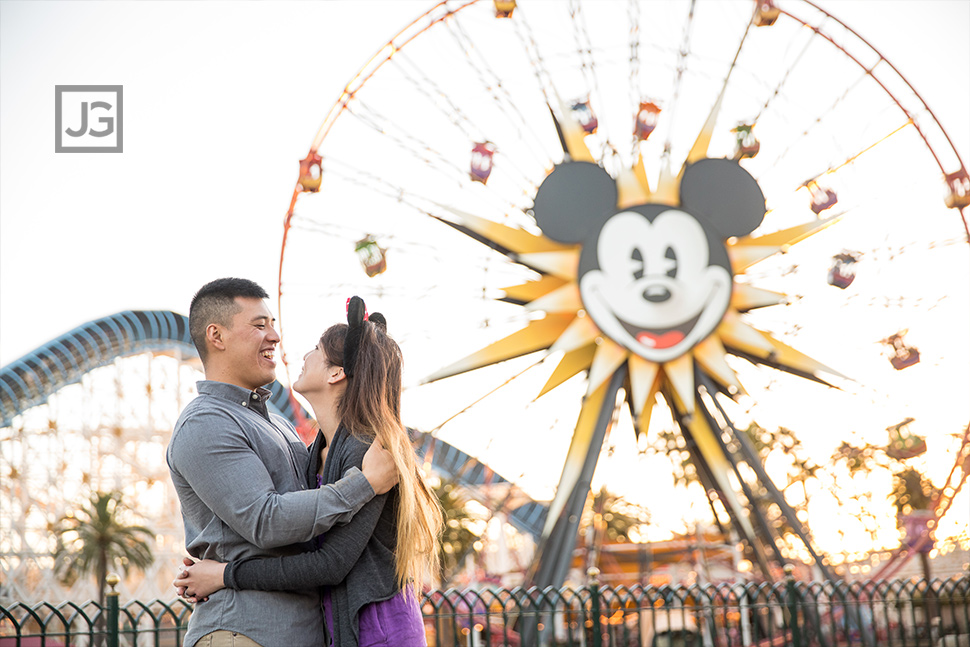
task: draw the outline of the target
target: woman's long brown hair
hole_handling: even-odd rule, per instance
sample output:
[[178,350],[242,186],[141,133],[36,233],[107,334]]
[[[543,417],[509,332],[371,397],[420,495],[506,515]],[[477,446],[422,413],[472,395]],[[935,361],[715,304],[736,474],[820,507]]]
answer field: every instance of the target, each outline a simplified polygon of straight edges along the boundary
[[[439,545],[443,524],[443,514],[439,500],[425,482],[418,467],[413,447],[401,419],[402,354],[396,342],[388,336],[383,328],[369,321],[364,321],[352,377],[348,377],[346,390],[337,405],[337,413],[341,423],[355,436],[368,442],[380,442],[391,454],[399,474],[399,503],[397,513],[396,575],[399,586],[404,588],[409,580],[415,581],[415,593],[421,592],[425,574],[437,574],[439,566]],[[328,329],[320,339],[329,364],[342,366],[347,324],[336,324]]]

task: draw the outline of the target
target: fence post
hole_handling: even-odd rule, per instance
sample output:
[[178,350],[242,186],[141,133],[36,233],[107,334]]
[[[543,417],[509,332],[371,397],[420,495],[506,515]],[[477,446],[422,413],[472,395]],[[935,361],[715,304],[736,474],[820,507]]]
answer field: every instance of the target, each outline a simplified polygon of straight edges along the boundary
[[792,634],[792,638],[794,647],[802,647],[802,643],[798,621],[798,594],[795,579],[793,573],[794,569],[792,565],[786,564],[783,568],[785,575],[788,613],[790,618],[790,623]]
[[106,596],[107,602],[106,647],[118,647],[119,643],[118,630],[119,632],[119,594],[115,587],[119,584],[120,580],[118,575],[111,573],[106,576],[105,581],[111,589]]
[[599,587],[598,577],[600,573],[599,569],[595,567],[590,567],[587,571],[588,578],[591,595],[592,645],[594,647],[602,647],[602,636],[601,617]]

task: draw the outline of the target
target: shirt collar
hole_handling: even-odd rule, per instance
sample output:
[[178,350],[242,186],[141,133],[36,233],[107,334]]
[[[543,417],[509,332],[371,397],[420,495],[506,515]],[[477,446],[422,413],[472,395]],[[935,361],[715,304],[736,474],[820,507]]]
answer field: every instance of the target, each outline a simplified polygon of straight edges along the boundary
[[197,391],[201,394],[219,398],[252,410],[269,421],[267,402],[271,395],[271,390],[259,387],[253,391],[234,385],[217,381],[204,380],[197,382]]

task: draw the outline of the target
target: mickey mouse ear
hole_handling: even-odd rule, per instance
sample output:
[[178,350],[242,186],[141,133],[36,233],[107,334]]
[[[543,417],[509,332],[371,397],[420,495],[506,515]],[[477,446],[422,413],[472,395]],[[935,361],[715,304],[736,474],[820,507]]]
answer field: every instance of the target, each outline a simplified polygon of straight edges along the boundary
[[385,318],[381,312],[375,312],[369,315],[368,320],[372,322],[377,328],[386,333],[387,327],[387,323]]
[[366,314],[366,308],[363,300],[357,296],[353,296],[347,300],[347,312],[348,330],[344,341],[343,358],[344,373],[349,377],[353,377],[362,331],[362,327]]
[[726,159],[703,159],[686,167],[680,186],[682,206],[689,212],[705,217],[724,237],[748,235],[760,225],[766,212],[764,196],[756,180],[735,161]]
[[587,162],[568,162],[556,166],[539,186],[534,202],[533,212],[537,223],[545,236],[561,243],[576,243],[584,240],[590,228],[615,209],[617,198],[617,189],[615,181],[605,170],[595,164]]

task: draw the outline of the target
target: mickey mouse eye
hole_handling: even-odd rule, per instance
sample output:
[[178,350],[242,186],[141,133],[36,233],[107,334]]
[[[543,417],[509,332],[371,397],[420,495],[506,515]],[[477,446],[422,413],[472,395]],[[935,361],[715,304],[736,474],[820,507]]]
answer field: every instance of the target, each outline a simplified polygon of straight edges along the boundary
[[634,279],[641,279],[644,275],[645,265],[642,254],[639,248],[635,247],[632,252],[631,257],[633,273]]
[[675,278],[677,273],[677,257],[673,248],[668,246],[665,253],[665,257],[664,266],[665,272],[668,277]]

